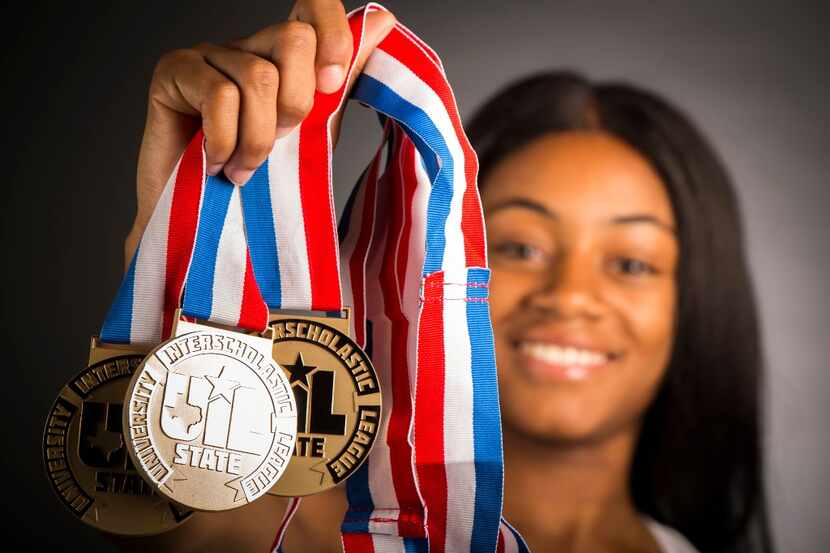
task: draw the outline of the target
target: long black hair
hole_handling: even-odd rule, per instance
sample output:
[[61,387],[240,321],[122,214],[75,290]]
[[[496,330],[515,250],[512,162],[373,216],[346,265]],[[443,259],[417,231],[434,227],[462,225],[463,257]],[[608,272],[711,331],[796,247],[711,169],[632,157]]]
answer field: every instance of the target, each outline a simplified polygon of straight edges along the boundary
[[655,94],[624,83],[592,83],[576,73],[548,72],[517,81],[494,96],[474,116],[466,129],[480,160],[479,182],[485,184],[490,170],[509,154],[545,134],[582,129],[607,131],[635,148],[658,172],[668,192],[677,223],[680,253],[677,275],[678,302],[674,346],[668,368],[656,396],[646,412],[631,469],[630,482],[633,500],[639,511],[682,532],[702,553],[772,552],[763,482],[762,431],[762,359],[756,306],[744,248],[744,233],[735,191],[725,167],[709,143],[682,112]]

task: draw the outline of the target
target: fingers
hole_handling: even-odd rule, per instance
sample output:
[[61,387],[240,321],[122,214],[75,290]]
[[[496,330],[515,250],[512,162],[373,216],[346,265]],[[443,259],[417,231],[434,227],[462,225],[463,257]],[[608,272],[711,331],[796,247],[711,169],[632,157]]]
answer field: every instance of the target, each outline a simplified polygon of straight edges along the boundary
[[[205,44],[165,54],[158,64],[151,84],[147,120],[138,163],[138,210],[132,236],[140,236],[178,157],[200,125],[204,130],[208,173],[214,175],[221,171],[236,184],[243,185],[266,159],[276,139],[288,133],[302,121],[312,108],[315,90],[332,92],[341,88],[352,54],[352,38],[344,8],[338,0],[299,0],[292,11],[290,20],[264,29],[247,38],[221,46]],[[389,13],[380,11],[369,14],[364,32],[364,48],[356,62],[353,78],[360,72],[370,53],[394,26],[395,20]],[[135,242],[130,239],[127,246],[128,260]],[[337,133],[341,112],[334,123]]]
[[311,25],[315,31],[317,44],[316,48],[314,65],[316,73],[316,86],[321,92],[328,93],[334,92],[340,88],[346,75],[353,49],[353,41],[343,4],[338,0],[309,0],[304,2],[297,2],[291,12],[288,19],[294,19]]
[[215,158],[229,157],[234,148],[237,120],[238,100],[227,92],[229,86],[235,86],[223,74],[206,63],[201,54],[192,50],[177,50],[162,56],[155,69],[149,91],[147,117],[139,155],[137,171],[137,211],[132,233],[139,236],[148,222],[157,200],[180,155],[204,120],[205,124],[221,131],[213,133],[209,146]]
[[[215,174],[224,165],[225,176],[237,185],[243,185],[249,180],[253,173],[265,160],[272,149],[276,136],[277,114],[277,97],[281,76],[274,64],[263,58],[247,52],[205,44],[195,48],[203,54],[206,61],[232,81],[216,92],[224,98],[213,103],[221,108],[232,108],[226,113],[208,113],[204,123],[208,172]],[[223,118],[238,115],[238,120],[233,124]],[[217,122],[223,126],[216,129],[210,122]],[[236,101],[236,112],[231,111]]]
[[277,115],[277,138],[285,135],[302,121],[311,109],[313,102],[315,86],[314,60],[316,45],[316,37],[314,29],[309,24],[296,21],[288,21],[267,28],[245,39],[231,43],[236,47],[273,61],[279,72],[280,80],[276,103]]
[[189,127],[182,130],[182,116],[200,117],[205,131],[208,172],[214,174],[229,160],[236,147],[241,96],[237,85],[225,74],[207,62],[203,52],[194,49],[171,52],[164,56],[158,65],[151,88],[151,97],[145,141],[149,141],[153,151],[151,157],[156,160],[161,155],[160,148],[171,147],[171,152],[182,152],[186,143],[177,149],[165,139],[166,134],[181,135],[183,130],[190,131]]

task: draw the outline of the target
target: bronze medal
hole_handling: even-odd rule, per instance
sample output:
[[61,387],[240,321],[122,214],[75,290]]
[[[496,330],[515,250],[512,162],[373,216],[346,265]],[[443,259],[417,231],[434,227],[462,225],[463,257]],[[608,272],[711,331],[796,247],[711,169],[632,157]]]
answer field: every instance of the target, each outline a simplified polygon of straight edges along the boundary
[[93,340],[89,366],[83,370],[64,387],[49,412],[43,438],[43,458],[51,486],[61,501],[80,520],[100,530],[120,535],[137,536],[157,534],[172,529],[190,518],[191,512],[170,502],[142,479],[131,460],[122,433],[122,403],[130,378],[145,356],[129,347],[101,347]]
[[173,337],[150,352],[133,376],[127,391],[128,408],[124,409],[123,420],[129,453],[141,474],[167,498],[195,510],[218,511],[240,507],[255,500],[273,486],[287,468],[295,444],[297,410],[287,379],[271,357],[271,339],[178,320]]
[[348,335],[348,318],[299,317],[295,315],[272,316],[271,325],[274,334],[273,357],[285,372],[297,403],[297,442],[292,460],[286,472],[269,493],[281,496],[302,496],[324,491],[343,482],[365,461],[375,441],[381,416],[381,392],[375,371],[368,356]]

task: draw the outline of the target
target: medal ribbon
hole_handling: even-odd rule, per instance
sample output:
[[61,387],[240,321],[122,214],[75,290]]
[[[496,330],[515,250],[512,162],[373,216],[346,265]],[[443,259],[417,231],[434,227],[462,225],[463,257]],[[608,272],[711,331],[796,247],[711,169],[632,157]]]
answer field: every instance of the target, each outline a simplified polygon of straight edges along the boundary
[[149,348],[155,346],[170,334],[175,310],[179,307],[194,245],[204,189],[205,166],[202,144],[204,137],[200,130],[178,161],[161,194],[102,327],[100,337],[103,342],[140,345]]
[[[353,336],[372,358],[382,386],[384,413],[372,455],[346,482],[349,508],[341,528],[345,552],[462,551],[527,551],[521,537],[501,519],[503,477],[500,422],[493,342],[487,295],[489,282],[482,213],[476,184],[477,160],[461,125],[455,101],[438,56],[402,24],[398,24],[371,55],[352,92],[352,98],[380,113],[385,139],[351,196],[340,224],[340,276],[344,304],[353,306]],[[317,94],[309,123],[276,144],[268,163],[272,206],[278,192],[290,196],[307,162],[318,164],[327,181],[319,186],[316,207],[328,222],[331,208],[331,140],[328,127],[313,123],[329,119],[331,106],[342,103],[342,92],[331,96]],[[371,4],[350,14],[355,56],[360,49],[366,13],[385,8]],[[286,527],[284,520],[273,547],[278,551]],[[318,130],[326,133],[326,141],[307,136]],[[312,143],[319,149],[306,155],[302,145]],[[324,98],[329,98],[321,117],[315,113]],[[255,268],[261,266],[252,247]],[[279,275],[286,274],[283,259]],[[293,502],[287,517],[296,510]]]
[[208,176],[205,171],[204,137],[201,130],[193,139],[178,162],[159,199],[104,323],[101,333],[101,340],[108,343],[126,343],[152,347],[171,335],[174,313],[181,305],[185,316],[254,331],[264,331],[268,320],[268,310],[255,280],[247,245],[239,188],[222,176]]
[[502,500],[502,459],[495,366],[487,300],[488,278],[482,214],[476,186],[477,161],[462,128],[455,101],[438,56],[400,23],[372,53],[351,96],[394,120],[393,145],[386,169],[375,186],[374,238],[367,254],[366,312],[372,329],[373,359],[380,368],[385,398],[392,397],[389,422],[368,461],[363,482],[356,474],[348,483],[350,508],[343,526],[345,551],[427,550],[432,551],[496,551]]

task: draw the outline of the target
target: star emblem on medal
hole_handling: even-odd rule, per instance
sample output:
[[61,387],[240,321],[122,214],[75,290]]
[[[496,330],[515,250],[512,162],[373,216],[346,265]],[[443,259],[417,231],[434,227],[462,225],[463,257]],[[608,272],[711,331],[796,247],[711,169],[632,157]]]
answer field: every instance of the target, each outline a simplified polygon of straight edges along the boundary
[[221,377],[225,367],[222,368],[217,376],[204,375],[205,377],[211,385],[211,392],[208,398],[209,402],[221,397],[225,399],[229,404],[233,404],[234,390],[241,385],[238,381],[227,379],[222,379]]
[[292,384],[299,381],[307,390],[309,386],[308,375],[318,367],[305,364],[301,352],[298,352],[296,359],[293,365],[285,365],[285,368],[289,371],[290,375],[289,384]]

